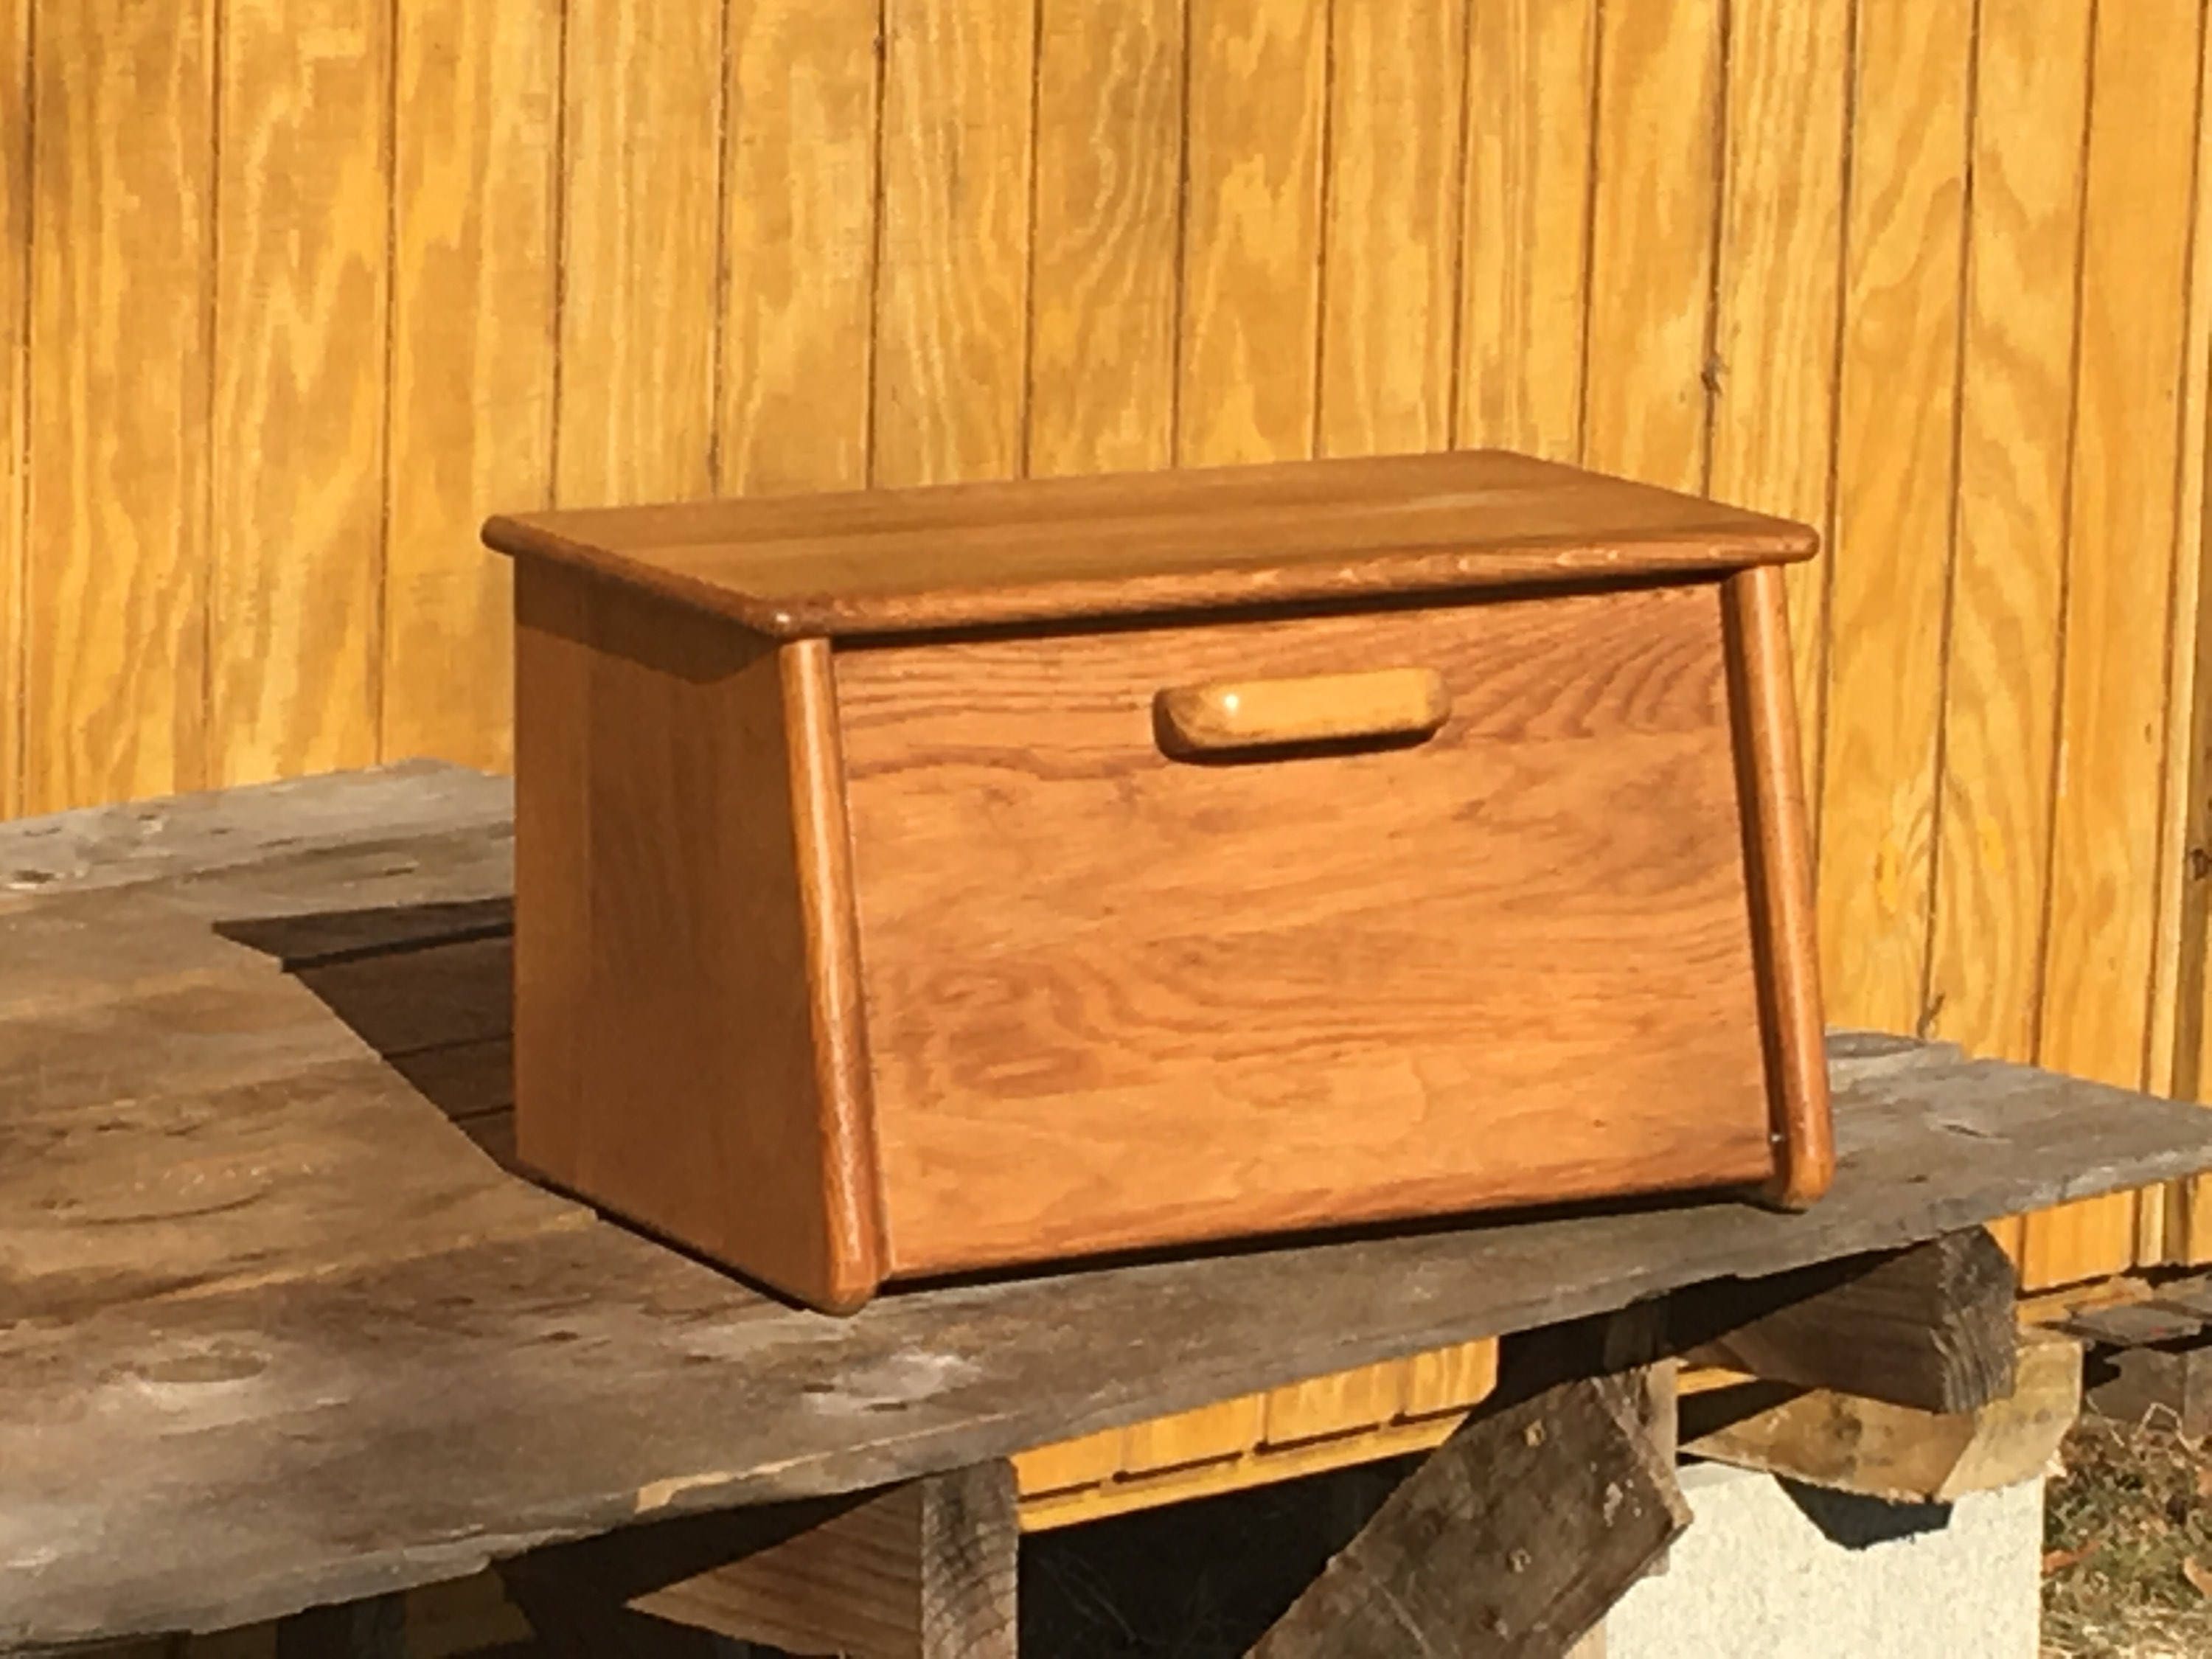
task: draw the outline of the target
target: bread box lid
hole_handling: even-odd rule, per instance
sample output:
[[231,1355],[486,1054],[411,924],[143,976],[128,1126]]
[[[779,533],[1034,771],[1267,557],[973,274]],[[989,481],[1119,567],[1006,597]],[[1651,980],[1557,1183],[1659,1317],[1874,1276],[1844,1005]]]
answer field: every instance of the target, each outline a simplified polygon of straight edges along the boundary
[[1502,451],[1464,452],[548,513],[492,518],[483,532],[492,548],[581,568],[726,617],[770,638],[896,634],[975,626],[1064,624],[1094,617],[1347,602],[1555,581],[1692,574],[1809,557],[1818,538],[1804,526]]

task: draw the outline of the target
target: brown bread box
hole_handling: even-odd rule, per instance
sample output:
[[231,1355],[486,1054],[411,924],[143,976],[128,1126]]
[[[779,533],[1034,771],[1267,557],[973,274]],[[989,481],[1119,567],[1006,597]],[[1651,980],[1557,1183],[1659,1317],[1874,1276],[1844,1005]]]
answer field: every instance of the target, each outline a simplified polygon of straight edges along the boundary
[[1812,555],[1813,532],[1767,517],[1498,452],[500,517],[485,539],[518,558],[517,1098],[520,1155],[563,1188],[814,1305],[849,1310],[889,1279],[1287,1230],[1660,1189],[1741,1186],[1800,1205],[1824,1189],[1832,1165],[1780,562]]

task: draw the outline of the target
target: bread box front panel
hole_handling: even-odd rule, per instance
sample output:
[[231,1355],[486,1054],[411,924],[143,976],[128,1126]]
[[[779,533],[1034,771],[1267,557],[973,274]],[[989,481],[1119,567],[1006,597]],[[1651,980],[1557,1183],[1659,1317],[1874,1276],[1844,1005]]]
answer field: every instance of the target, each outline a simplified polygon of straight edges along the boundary
[[[1719,581],[1571,592],[1556,590],[1328,615],[841,645],[834,659],[887,1270],[901,1275],[1171,1242],[1623,1191],[1762,1182],[1776,1166]],[[1313,742],[1182,753],[1164,712],[1192,699],[1235,711],[1239,687],[1309,706],[1366,687],[1386,703],[1419,685],[1441,689],[1429,716]]]

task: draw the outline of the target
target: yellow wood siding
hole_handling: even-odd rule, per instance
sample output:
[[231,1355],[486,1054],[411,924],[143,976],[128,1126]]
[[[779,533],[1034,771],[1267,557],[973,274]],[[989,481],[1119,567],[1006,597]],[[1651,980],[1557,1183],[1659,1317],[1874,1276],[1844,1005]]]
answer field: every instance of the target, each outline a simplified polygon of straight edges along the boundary
[[[2212,305],[2203,0],[191,0],[150,27],[120,0],[0,1],[0,810],[27,812],[429,751],[497,766],[509,756],[507,579],[472,533],[493,508],[1500,442],[1796,514],[1832,534],[1833,558],[1791,579],[1792,626],[1820,838],[1824,957],[1834,1019],[1943,1034],[1978,1049],[2194,1093],[2206,1079],[2203,513]],[[2009,1239],[2040,1284],[2212,1252],[2212,1204],[2202,1191],[2081,1206]],[[1381,1408],[1343,1389],[1313,1420]]]

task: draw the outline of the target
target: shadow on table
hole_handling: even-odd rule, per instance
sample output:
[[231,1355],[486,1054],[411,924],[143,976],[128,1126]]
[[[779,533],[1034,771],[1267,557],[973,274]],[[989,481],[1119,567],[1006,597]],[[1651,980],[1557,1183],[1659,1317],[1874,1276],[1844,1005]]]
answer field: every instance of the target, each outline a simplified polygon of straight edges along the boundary
[[513,901],[499,898],[218,921],[218,935],[274,957],[416,1089],[501,1164],[514,1169],[512,1039]]

